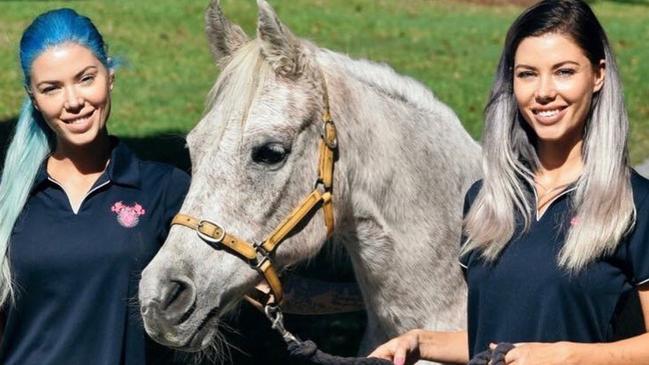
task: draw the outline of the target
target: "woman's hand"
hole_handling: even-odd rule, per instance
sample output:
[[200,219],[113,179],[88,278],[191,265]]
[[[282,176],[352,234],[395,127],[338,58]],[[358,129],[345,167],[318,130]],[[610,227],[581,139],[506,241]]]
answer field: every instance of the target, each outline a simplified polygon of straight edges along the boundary
[[412,330],[383,344],[373,351],[368,357],[374,357],[392,361],[396,365],[413,364],[418,360],[420,355],[419,352],[419,336],[422,330],[415,329],[417,330]]
[[[517,343],[514,348],[507,353],[505,357],[505,362],[507,365],[511,364],[516,365],[570,365],[579,363],[575,358],[576,348],[580,344],[565,342],[558,342],[556,343]],[[491,345],[492,350],[496,345]]]

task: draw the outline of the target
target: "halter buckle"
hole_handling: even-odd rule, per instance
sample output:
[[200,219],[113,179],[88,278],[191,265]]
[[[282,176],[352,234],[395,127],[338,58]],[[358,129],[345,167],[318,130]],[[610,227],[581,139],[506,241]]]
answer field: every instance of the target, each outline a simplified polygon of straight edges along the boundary
[[[203,240],[209,243],[216,244],[221,243],[225,237],[225,230],[219,225],[211,221],[203,219],[199,222],[197,226],[196,231],[199,237]],[[214,226],[216,230],[221,232],[220,236],[216,237],[211,236],[201,231],[201,228],[208,224]]]
[[264,263],[271,260],[271,255],[263,246],[263,242],[253,242],[252,246],[253,246],[257,255],[255,264],[253,266],[256,270],[261,271],[261,269]]

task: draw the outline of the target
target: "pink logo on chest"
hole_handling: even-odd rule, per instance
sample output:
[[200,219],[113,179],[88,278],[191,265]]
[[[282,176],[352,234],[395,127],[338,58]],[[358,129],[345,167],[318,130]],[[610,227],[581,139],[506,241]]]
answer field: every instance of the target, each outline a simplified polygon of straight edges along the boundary
[[120,201],[114,204],[111,208],[111,211],[117,214],[117,222],[124,227],[128,228],[132,228],[136,226],[139,222],[139,217],[145,214],[145,210],[140,204],[136,203],[132,206],[125,205]]

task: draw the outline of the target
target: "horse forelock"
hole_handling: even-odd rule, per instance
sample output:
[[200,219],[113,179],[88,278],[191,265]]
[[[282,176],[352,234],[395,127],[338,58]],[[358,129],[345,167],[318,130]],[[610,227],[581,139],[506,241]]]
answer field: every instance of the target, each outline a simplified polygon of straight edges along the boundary
[[208,94],[202,120],[209,120],[214,119],[218,108],[218,123],[210,122],[208,127],[212,142],[216,145],[228,124],[234,121],[239,121],[242,127],[246,124],[247,117],[253,102],[260,92],[261,88],[266,82],[273,72],[269,63],[265,61],[260,51],[258,40],[252,40],[235,52],[230,61],[222,71]]

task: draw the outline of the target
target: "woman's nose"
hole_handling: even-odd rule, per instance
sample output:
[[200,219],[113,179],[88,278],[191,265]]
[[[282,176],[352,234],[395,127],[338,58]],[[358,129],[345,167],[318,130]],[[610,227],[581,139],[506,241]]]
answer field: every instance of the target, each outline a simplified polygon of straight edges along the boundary
[[84,106],[84,100],[80,93],[76,89],[74,86],[72,86],[67,88],[66,87],[65,96],[64,108],[68,110],[77,110]]
[[553,81],[551,77],[541,77],[539,84],[535,93],[535,97],[539,103],[546,103],[555,99],[557,94],[556,88]]

